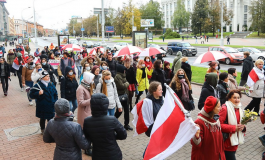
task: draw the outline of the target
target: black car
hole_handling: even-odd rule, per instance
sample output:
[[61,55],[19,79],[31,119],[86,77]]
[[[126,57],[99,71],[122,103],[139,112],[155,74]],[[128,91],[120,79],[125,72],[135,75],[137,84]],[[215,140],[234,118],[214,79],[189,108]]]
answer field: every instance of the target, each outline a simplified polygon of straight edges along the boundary
[[165,54],[168,54],[172,55],[173,53],[182,52],[182,55],[185,56],[195,56],[197,53],[197,48],[194,47],[189,44],[191,43],[185,42],[168,42],[167,47],[167,53]]

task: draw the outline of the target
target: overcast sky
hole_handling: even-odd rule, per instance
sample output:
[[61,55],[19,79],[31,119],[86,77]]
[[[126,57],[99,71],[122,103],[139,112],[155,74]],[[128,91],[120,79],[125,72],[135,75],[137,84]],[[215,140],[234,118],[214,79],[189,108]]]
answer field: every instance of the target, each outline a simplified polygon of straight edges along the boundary
[[[101,0],[35,0],[36,21],[41,24],[46,28],[56,29],[60,29],[64,28],[71,18],[73,16],[88,17],[93,14],[93,8],[101,8]],[[33,16],[33,0],[7,0],[7,4],[6,2],[5,5],[9,13],[9,17],[17,19],[22,19],[22,14],[24,20],[34,21]],[[122,7],[123,2],[127,3],[128,0],[104,0],[105,6],[106,8],[111,7],[115,8]],[[146,3],[150,0],[133,0],[133,3],[139,7],[142,3]],[[157,0],[155,1],[161,2],[161,0]]]

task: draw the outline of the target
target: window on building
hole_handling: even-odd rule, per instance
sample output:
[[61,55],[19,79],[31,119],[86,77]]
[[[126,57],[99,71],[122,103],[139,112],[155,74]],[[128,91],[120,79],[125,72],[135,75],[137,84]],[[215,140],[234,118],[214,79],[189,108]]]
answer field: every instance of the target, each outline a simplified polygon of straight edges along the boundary
[[233,8],[233,3],[231,3],[231,8]]
[[248,6],[246,5],[244,5],[244,12],[248,12],[247,9],[248,11]]
[[174,7],[176,8],[177,7],[177,3],[175,1],[174,3]]
[[247,25],[247,14],[244,14],[244,25]]

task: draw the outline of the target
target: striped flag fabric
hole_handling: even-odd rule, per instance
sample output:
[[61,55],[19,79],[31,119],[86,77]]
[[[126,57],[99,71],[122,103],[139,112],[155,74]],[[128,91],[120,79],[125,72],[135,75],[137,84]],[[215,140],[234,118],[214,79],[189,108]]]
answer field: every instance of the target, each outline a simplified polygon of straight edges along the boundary
[[264,73],[263,69],[262,71],[260,70],[256,67],[254,67],[250,72],[248,76],[247,82],[247,86],[251,87],[260,79],[264,79]]

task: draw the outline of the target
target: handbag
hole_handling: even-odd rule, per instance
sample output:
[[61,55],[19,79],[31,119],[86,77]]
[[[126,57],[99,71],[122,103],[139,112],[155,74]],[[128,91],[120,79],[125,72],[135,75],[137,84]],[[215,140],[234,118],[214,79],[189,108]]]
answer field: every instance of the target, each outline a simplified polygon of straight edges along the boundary
[[265,122],[265,116],[264,111],[261,111],[260,114],[260,120],[263,125]]
[[125,94],[118,96],[121,103],[127,102],[128,100],[128,96],[125,92]]
[[[222,132],[223,138],[224,143],[226,140],[227,139],[229,138],[229,133]],[[228,124],[228,116],[227,114],[226,119],[224,122],[224,124]]]

